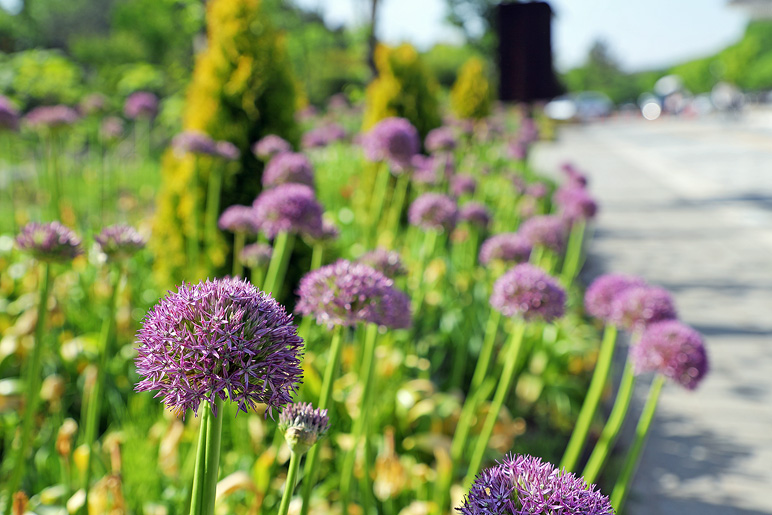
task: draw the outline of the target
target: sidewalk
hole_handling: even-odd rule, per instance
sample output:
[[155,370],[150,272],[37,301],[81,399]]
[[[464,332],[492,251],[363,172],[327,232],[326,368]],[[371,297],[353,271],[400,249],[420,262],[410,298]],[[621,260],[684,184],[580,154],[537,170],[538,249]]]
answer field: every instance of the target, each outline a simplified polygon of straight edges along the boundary
[[[540,143],[533,155],[536,168],[557,176],[560,163],[570,160],[589,175],[591,192],[601,205],[583,276],[588,281],[603,273],[614,272],[639,275],[673,293],[681,319],[704,334],[712,369],[697,391],[688,392],[671,383],[662,391],[658,411],[627,506],[629,515],[751,515],[772,514],[772,284],[772,133],[765,124],[726,124],[719,121],[660,120],[656,122],[616,121],[591,126],[562,128],[557,143]],[[648,382],[643,380],[637,396],[642,399]]]

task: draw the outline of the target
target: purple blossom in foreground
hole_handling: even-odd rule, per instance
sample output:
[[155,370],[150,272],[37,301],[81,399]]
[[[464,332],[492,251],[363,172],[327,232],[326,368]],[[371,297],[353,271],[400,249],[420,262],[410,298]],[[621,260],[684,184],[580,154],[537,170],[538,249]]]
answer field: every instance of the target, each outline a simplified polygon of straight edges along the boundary
[[68,106],[60,105],[54,106],[42,106],[35,108],[26,114],[25,119],[26,124],[34,128],[46,128],[51,129],[60,128],[74,124],[80,118],[76,110]]
[[614,298],[611,316],[611,320],[619,326],[629,330],[641,330],[652,323],[677,318],[676,311],[672,297],[668,291],[660,287],[643,285],[645,286],[634,286],[626,289]]
[[257,141],[252,147],[252,152],[259,158],[265,161],[270,159],[276,155],[285,152],[290,152],[292,148],[289,142],[277,135],[270,134]]
[[451,179],[450,183],[452,194],[456,197],[460,197],[464,195],[473,195],[477,186],[477,182],[475,178],[469,175],[463,174],[456,174]]
[[52,263],[61,263],[69,261],[83,253],[80,238],[72,231],[59,222],[41,223],[32,222],[23,227],[16,238],[16,242],[20,250],[27,252],[40,261]]
[[297,233],[314,237],[320,237],[323,231],[322,218],[323,210],[311,188],[301,184],[288,183],[263,191],[254,202],[253,206],[259,227],[268,238],[273,238],[280,232],[286,232]]
[[153,93],[144,91],[140,91],[132,94],[128,97],[124,105],[124,113],[126,117],[133,120],[142,118],[151,119],[157,115],[158,111],[158,97]]
[[312,187],[314,186],[314,174],[312,165],[308,158],[303,154],[290,152],[283,152],[273,157],[266,166],[262,176],[262,183],[264,187],[269,188],[282,184],[291,183],[303,184]]
[[709,367],[707,355],[702,337],[696,330],[676,320],[667,320],[649,325],[643,333],[639,342],[631,348],[631,357],[636,373],[657,372],[690,390],[695,389],[708,371]]
[[540,319],[549,322],[562,316],[565,311],[566,293],[556,280],[537,267],[527,263],[523,263],[515,266],[499,278],[494,284],[490,302],[492,306],[506,316],[520,316],[525,320]]
[[432,229],[450,231],[455,226],[458,213],[456,202],[448,196],[436,193],[425,193],[414,200],[410,206],[408,212],[408,217],[410,224],[421,227],[426,230]]
[[369,266],[341,259],[334,263],[309,272],[301,279],[298,291],[299,299],[295,310],[305,316],[313,316],[320,325],[333,326],[337,325],[352,326],[360,322],[368,322],[392,328],[406,328],[411,326],[411,315],[408,296],[396,289],[392,280],[382,273]]
[[598,207],[596,202],[589,193],[585,189],[573,187],[571,188],[561,188],[553,196],[553,200],[559,207],[559,211],[562,217],[570,223],[574,223],[580,220],[588,220],[594,218],[597,213]]
[[476,478],[458,511],[465,515],[521,515],[532,514],[555,515],[613,515],[614,511],[607,496],[605,496],[593,485],[588,486],[583,478],[568,472],[558,470],[555,466],[536,457],[525,455],[510,454],[495,466],[482,471]]
[[540,245],[557,253],[561,253],[564,250],[567,233],[565,223],[560,217],[553,215],[542,215],[533,217],[523,222],[518,230],[533,246]]
[[326,434],[330,426],[327,410],[314,409],[310,403],[293,403],[286,406],[279,416],[278,426],[284,435],[290,449],[295,453],[304,454],[321,438]]
[[486,206],[477,202],[468,202],[460,207],[458,217],[460,221],[466,222],[478,227],[481,229],[485,229],[489,226],[491,219],[490,213]]
[[267,265],[270,261],[272,254],[272,247],[265,243],[256,243],[244,246],[240,253],[239,258],[243,265],[249,268],[254,268]]
[[15,131],[18,130],[20,114],[18,110],[7,97],[0,95],[0,131],[5,130]]
[[269,295],[258,290],[245,280],[227,278],[201,282],[196,285],[182,284],[176,292],[170,292],[148,312],[137,335],[138,342],[137,373],[144,378],[134,387],[137,392],[155,390],[166,406],[180,416],[190,407],[196,414],[201,401],[210,401],[215,416],[215,398],[228,399],[237,404],[240,410],[247,412],[259,403],[268,404],[269,412],[290,402],[303,374],[300,362],[304,342],[298,335],[291,316]]
[[259,233],[259,226],[255,211],[252,206],[236,205],[227,207],[220,216],[218,222],[218,226],[220,229],[235,233],[239,232],[253,235]]
[[484,241],[480,248],[479,255],[479,261],[483,264],[488,264],[493,261],[498,260],[507,263],[520,263],[527,262],[530,256],[532,249],[532,244],[522,235],[518,233],[503,233],[492,236]]
[[429,131],[425,139],[425,146],[428,152],[433,152],[448,151],[452,150],[456,147],[457,143],[456,139],[451,128],[442,126]]
[[380,248],[368,252],[359,257],[356,261],[371,267],[376,270],[381,272],[388,277],[392,279],[396,277],[406,275],[407,271],[397,251],[390,251]]
[[232,143],[228,141],[216,141],[216,155],[226,160],[233,161],[240,157],[241,153],[237,146]]
[[127,259],[145,247],[146,243],[146,239],[139,234],[133,227],[126,225],[115,225],[104,228],[94,239],[99,246],[102,252],[107,255],[108,259],[112,261],[119,261]]
[[420,151],[420,139],[417,129],[406,119],[393,117],[381,120],[367,133],[363,142],[366,158],[371,161],[388,161],[399,170],[410,167],[412,158]]
[[187,130],[176,135],[172,140],[171,145],[176,156],[180,158],[187,154],[206,155],[217,155],[217,144],[211,137],[199,131],[191,130]]
[[646,286],[645,280],[639,277],[616,274],[607,274],[599,277],[593,281],[587,289],[585,293],[584,303],[587,313],[606,323],[611,323],[615,299],[624,291],[628,288]]

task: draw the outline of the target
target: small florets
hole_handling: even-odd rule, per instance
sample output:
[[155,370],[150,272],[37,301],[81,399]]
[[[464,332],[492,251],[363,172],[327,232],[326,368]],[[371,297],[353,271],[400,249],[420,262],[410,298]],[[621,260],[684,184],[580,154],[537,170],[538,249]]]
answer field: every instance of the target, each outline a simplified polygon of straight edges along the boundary
[[426,230],[432,229],[450,231],[455,226],[458,214],[457,205],[453,199],[445,195],[434,193],[426,193],[416,198],[411,205],[408,212],[408,219],[411,224]]
[[480,248],[479,255],[479,261],[483,264],[487,264],[493,261],[497,260],[512,264],[521,263],[528,261],[532,250],[532,244],[522,235],[518,233],[502,233],[491,237],[484,241]]
[[696,330],[676,320],[667,320],[649,325],[643,333],[638,343],[631,348],[631,359],[634,364],[636,373],[653,372],[659,373],[690,390],[695,389],[701,381],[709,369],[707,354],[702,337]]
[[556,280],[537,267],[527,263],[523,263],[515,266],[503,275],[494,283],[493,290],[490,300],[491,305],[505,316],[520,316],[525,320],[540,319],[549,322],[562,316],[565,311],[566,293]]
[[586,311],[592,316],[597,318],[606,323],[610,323],[614,307],[614,300],[624,291],[629,288],[634,287],[645,286],[646,283],[644,279],[637,277],[618,274],[606,274],[595,279],[586,290],[584,302]]
[[271,159],[268,163],[262,175],[262,183],[264,187],[268,188],[288,183],[292,183],[303,184],[310,187],[314,186],[314,174],[312,165],[308,158],[303,154],[290,152],[282,152]]
[[104,228],[98,235],[94,237],[95,240],[104,254],[112,261],[119,261],[127,259],[146,246],[146,239],[137,232],[133,227],[126,225],[116,225]]
[[614,298],[611,316],[611,320],[619,326],[629,330],[641,330],[651,323],[678,318],[672,297],[668,291],[660,287],[643,285],[631,287],[626,289]]
[[565,247],[566,235],[566,227],[564,221],[559,217],[552,215],[544,215],[540,216],[535,216],[523,222],[518,230],[533,246],[540,245],[557,253],[562,253]]
[[254,202],[253,206],[260,229],[265,233],[268,238],[273,238],[280,232],[298,233],[314,237],[320,237],[323,231],[322,212],[323,210],[311,188],[301,184],[288,183],[263,191]]
[[321,438],[325,435],[330,426],[327,410],[314,409],[310,403],[293,403],[286,406],[279,416],[278,426],[284,435],[290,449],[295,453],[304,454]]
[[83,253],[80,238],[72,231],[58,222],[53,222],[44,224],[32,222],[23,227],[20,233],[16,238],[16,242],[20,250],[30,253],[35,258],[41,261],[63,263],[71,260]]

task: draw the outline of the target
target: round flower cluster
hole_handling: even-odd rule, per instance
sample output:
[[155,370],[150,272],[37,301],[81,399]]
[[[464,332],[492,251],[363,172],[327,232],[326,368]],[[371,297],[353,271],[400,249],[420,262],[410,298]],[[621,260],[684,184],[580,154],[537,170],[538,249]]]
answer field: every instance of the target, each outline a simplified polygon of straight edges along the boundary
[[241,152],[237,146],[232,143],[228,141],[216,141],[216,155],[226,160],[233,161],[239,158],[241,154]]
[[641,330],[651,323],[678,318],[672,297],[666,289],[654,286],[642,285],[627,288],[614,298],[611,316],[612,323],[629,330]]
[[322,218],[322,207],[317,200],[313,191],[310,187],[300,184],[286,183],[262,192],[253,203],[254,210],[258,225],[268,238],[273,238],[280,232],[288,232],[304,234],[313,237],[320,237],[323,231]]
[[487,228],[489,226],[491,219],[490,213],[486,206],[477,202],[468,202],[459,208],[458,217],[460,221],[466,222],[483,229]]
[[287,405],[279,416],[278,426],[284,435],[290,449],[295,453],[304,454],[321,438],[326,434],[330,426],[327,410],[314,409],[310,403],[293,403]]
[[425,143],[426,149],[430,152],[450,151],[456,147],[457,143],[456,139],[451,128],[445,126],[433,129],[426,134]]
[[408,296],[394,287],[393,280],[369,266],[341,259],[334,263],[309,272],[301,279],[298,290],[299,300],[295,310],[305,316],[313,316],[319,325],[336,326],[334,325],[352,326],[360,322],[368,322],[392,328],[408,328],[411,324],[411,315]]
[[244,266],[250,268],[254,268],[267,265],[270,261],[272,254],[272,248],[270,245],[263,243],[256,243],[244,246],[240,253],[239,258]]
[[278,135],[270,134],[257,141],[252,147],[252,152],[259,158],[263,160],[267,160],[283,152],[289,152],[293,149],[289,143]]
[[565,311],[566,293],[556,280],[537,267],[527,263],[523,263],[515,266],[499,278],[494,284],[490,302],[492,306],[506,316],[519,316],[526,320],[539,319],[549,322],[562,316]]
[[108,259],[112,261],[119,261],[127,259],[146,246],[146,240],[133,227],[126,225],[116,225],[104,228],[98,235],[94,237],[102,252],[107,255]]
[[625,290],[632,287],[645,286],[646,283],[644,279],[637,277],[618,274],[607,274],[599,277],[593,281],[587,289],[585,293],[584,303],[587,313],[607,323],[611,323],[614,307],[614,300]]
[[571,223],[581,220],[587,220],[593,218],[597,213],[598,207],[596,202],[585,188],[571,187],[564,187],[557,190],[553,196],[553,200],[559,207],[560,214],[566,220]]
[[201,401],[209,401],[216,416],[215,398],[236,402],[241,411],[254,410],[258,403],[268,404],[269,412],[290,402],[303,374],[300,360],[304,342],[298,335],[291,316],[269,295],[258,290],[247,281],[227,278],[201,282],[194,286],[182,283],[177,292],[170,292],[148,312],[137,335],[138,343],[137,371],[143,378],[135,387],[136,391],[157,391],[156,397],[162,397],[164,404],[179,416],[191,408],[196,414]]
[[210,155],[217,155],[217,144],[212,138],[200,131],[189,130],[178,134],[172,139],[172,147],[176,156],[181,157],[187,154]]
[[433,185],[437,184],[437,162],[434,157],[417,154],[411,159],[411,167],[413,168],[413,172],[411,178],[413,182],[418,184]]
[[388,277],[392,279],[396,277],[405,275],[407,271],[397,251],[390,251],[380,248],[364,253],[356,261],[371,267],[376,270],[381,272]]
[[479,261],[483,264],[487,264],[495,260],[499,260],[508,263],[522,263],[528,261],[532,250],[532,245],[525,237],[518,233],[503,233],[492,236],[484,241],[480,248],[479,255]]
[[256,218],[255,211],[252,206],[234,205],[225,209],[218,220],[218,228],[235,233],[239,232],[247,234],[257,234],[259,230],[259,226]]
[[54,106],[40,106],[30,111],[25,117],[25,121],[30,127],[54,129],[74,124],[79,118],[77,111],[70,107],[63,105],[58,105]]
[[366,157],[371,161],[388,161],[399,169],[409,168],[412,158],[420,151],[420,139],[417,129],[406,119],[393,117],[381,120],[367,134],[363,142]]
[[639,342],[631,348],[631,358],[634,364],[636,373],[651,372],[657,372],[676,382],[687,389],[692,390],[696,388],[708,370],[708,362],[706,350],[701,335],[694,329],[676,320],[667,320],[649,325],[643,333]]
[[124,114],[130,119],[146,118],[151,119],[157,115],[158,111],[158,99],[156,95],[150,92],[140,91],[132,94],[128,97],[124,105]]
[[449,231],[455,226],[458,213],[456,202],[448,196],[436,193],[425,193],[417,198],[410,206],[408,213],[408,219],[411,224],[422,228],[426,230],[432,229]]
[[303,154],[290,152],[282,152],[271,159],[268,163],[262,175],[262,183],[265,188],[269,188],[283,184],[290,183],[303,184],[310,187],[314,186],[314,174],[312,165],[308,158]]
[[32,222],[23,227],[20,233],[16,238],[16,242],[20,250],[27,252],[40,261],[61,263],[69,261],[83,253],[80,238],[72,231],[58,222],[52,222],[43,224]]
[[473,195],[477,186],[477,182],[475,178],[469,175],[461,174],[456,174],[451,179],[450,184],[452,193],[456,197],[460,197],[464,195]]
[[564,222],[560,217],[553,215],[543,215],[534,217],[524,221],[520,226],[519,231],[533,246],[540,245],[557,253],[561,253],[565,249],[566,233],[566,228]]
[[603,495],[594,485],[588,486],[583,478],[568,472],[558,470],[555,466],[536,457],[515,454],[507,456],[495,466],[484,470],[477,476],[468,494],[458,511],[465,515],[561,514],[568,515],[613,515],[614,511],[607,496]]
[[311,148],[318,148],[325,147],[336,141],[340,141],[344,140],[346,136],[345,129],[337,123],[330,123],[325,125],[315,128],[305,133],[302,138],[301,146],[306,149]]

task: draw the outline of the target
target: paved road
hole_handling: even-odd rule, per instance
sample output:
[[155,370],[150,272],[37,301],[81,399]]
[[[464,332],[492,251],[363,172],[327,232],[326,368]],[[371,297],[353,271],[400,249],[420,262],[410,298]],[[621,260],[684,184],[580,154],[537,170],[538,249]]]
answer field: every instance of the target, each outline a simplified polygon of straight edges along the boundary
[[[609,271],[639,275],[673,292],[681,319],[704,333],[711,363],[711,373],[694,393],[669,384],[662,393],[655,423],[636,476],[626,512],[631,515],[772,515],[772,111],[755,113],[738,122],[717,119],[701,120],[616,121],[562,129],[557,143],[541,143],[534,152],[534,162],[541,170],[554,173],[562,162],[569,159],[590,175],[590,191],[598,198],[601,208],[585,274],[587,280]],[[646,391],[637,391],[638,409]]]

